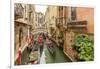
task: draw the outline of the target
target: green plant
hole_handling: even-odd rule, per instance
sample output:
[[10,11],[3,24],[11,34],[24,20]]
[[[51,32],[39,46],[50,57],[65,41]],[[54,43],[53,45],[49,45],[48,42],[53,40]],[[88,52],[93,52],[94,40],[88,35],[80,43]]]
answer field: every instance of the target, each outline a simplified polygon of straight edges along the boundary
[[61,31],[60,30],[59,37],[62,38],[63,38],[64,33]]
[[78,52],[78,60],[89,61],[93,60],[94,58],[94,40],[90,38],[88,37],[90,36],[83,34],[79,34],[81,35],[77,35],[75,39],[75,42],[74,49],[75,47]]

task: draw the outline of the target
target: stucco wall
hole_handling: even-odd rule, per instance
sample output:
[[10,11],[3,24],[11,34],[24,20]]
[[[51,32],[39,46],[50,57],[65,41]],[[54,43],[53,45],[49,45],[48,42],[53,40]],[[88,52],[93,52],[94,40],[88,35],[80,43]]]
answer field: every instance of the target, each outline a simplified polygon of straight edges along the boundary
[[88,22],[88,31],[89,33],[93,33],[94,31],[94,9],[92,8],[88,8],[78,7],[77,10],[77,20],[87,20]]

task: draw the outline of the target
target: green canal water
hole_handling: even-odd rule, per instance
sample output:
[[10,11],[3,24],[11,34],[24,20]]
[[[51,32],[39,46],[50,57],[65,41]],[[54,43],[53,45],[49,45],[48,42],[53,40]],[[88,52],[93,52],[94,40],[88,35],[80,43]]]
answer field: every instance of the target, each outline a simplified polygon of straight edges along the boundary
[[[60,47],[55,46],[55,56],[52,56],[50,52],[49,52],[47,48],[46,48],[45,52],[46,58],[46,62],[47,64],[52,63],[64,63],[71,62],[71,60],[63,53],[62,49],[58,48]],[[29,59],[28,56],[29,58],[29,52],[28,54],[26,47],[22,54],[22,65],[26,65],[28,63]],[[17,62],[17,60],[15,64],[16,66]]]

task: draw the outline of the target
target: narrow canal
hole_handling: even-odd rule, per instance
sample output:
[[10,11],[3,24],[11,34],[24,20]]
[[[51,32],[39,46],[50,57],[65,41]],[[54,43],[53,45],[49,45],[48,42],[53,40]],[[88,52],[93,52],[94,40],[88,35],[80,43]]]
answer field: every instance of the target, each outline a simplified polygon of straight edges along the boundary
[[[42,64],[55,63],[62,63],[71,62],[71,61],[64,53],[62,49],[57,46],[57,44],[51,41],[48,41],[48,38],[46,38],[44,39],[43,37],[43,49],[41,58],[39,55],[40,53],[39,52],[37,40],[38,40],[39,34],[34,34],[34,38],[33,41],[36,41],[34,45],[36,48],[37,46],[37,50],[34,51],[38,51],[38,54],[34,54],[39,56],[34,56],[33,54],[33,58],[36,58],[37,62],[39,59],[40,63],[39,61],[38,64]],[[30,59],[29,58],[30,53],[28,51],[26,47],[22,54],[22,58],[21,62],[22,60],[21,64],[24,65],[29,64]],[[50,48],[47,43],[50,42],[52,43],[52,47]],[[32,55],[31,54],[31,56],[32,56]]]

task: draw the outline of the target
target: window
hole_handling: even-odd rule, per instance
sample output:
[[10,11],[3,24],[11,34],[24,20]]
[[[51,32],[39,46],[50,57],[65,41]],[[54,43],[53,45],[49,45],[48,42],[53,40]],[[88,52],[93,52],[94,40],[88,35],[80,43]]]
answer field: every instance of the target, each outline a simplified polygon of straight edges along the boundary
[[76,7],[71,7],[71,19],[74,20],[76,19]]
[[63,11],[63,6],[61,6],[61,11]]

